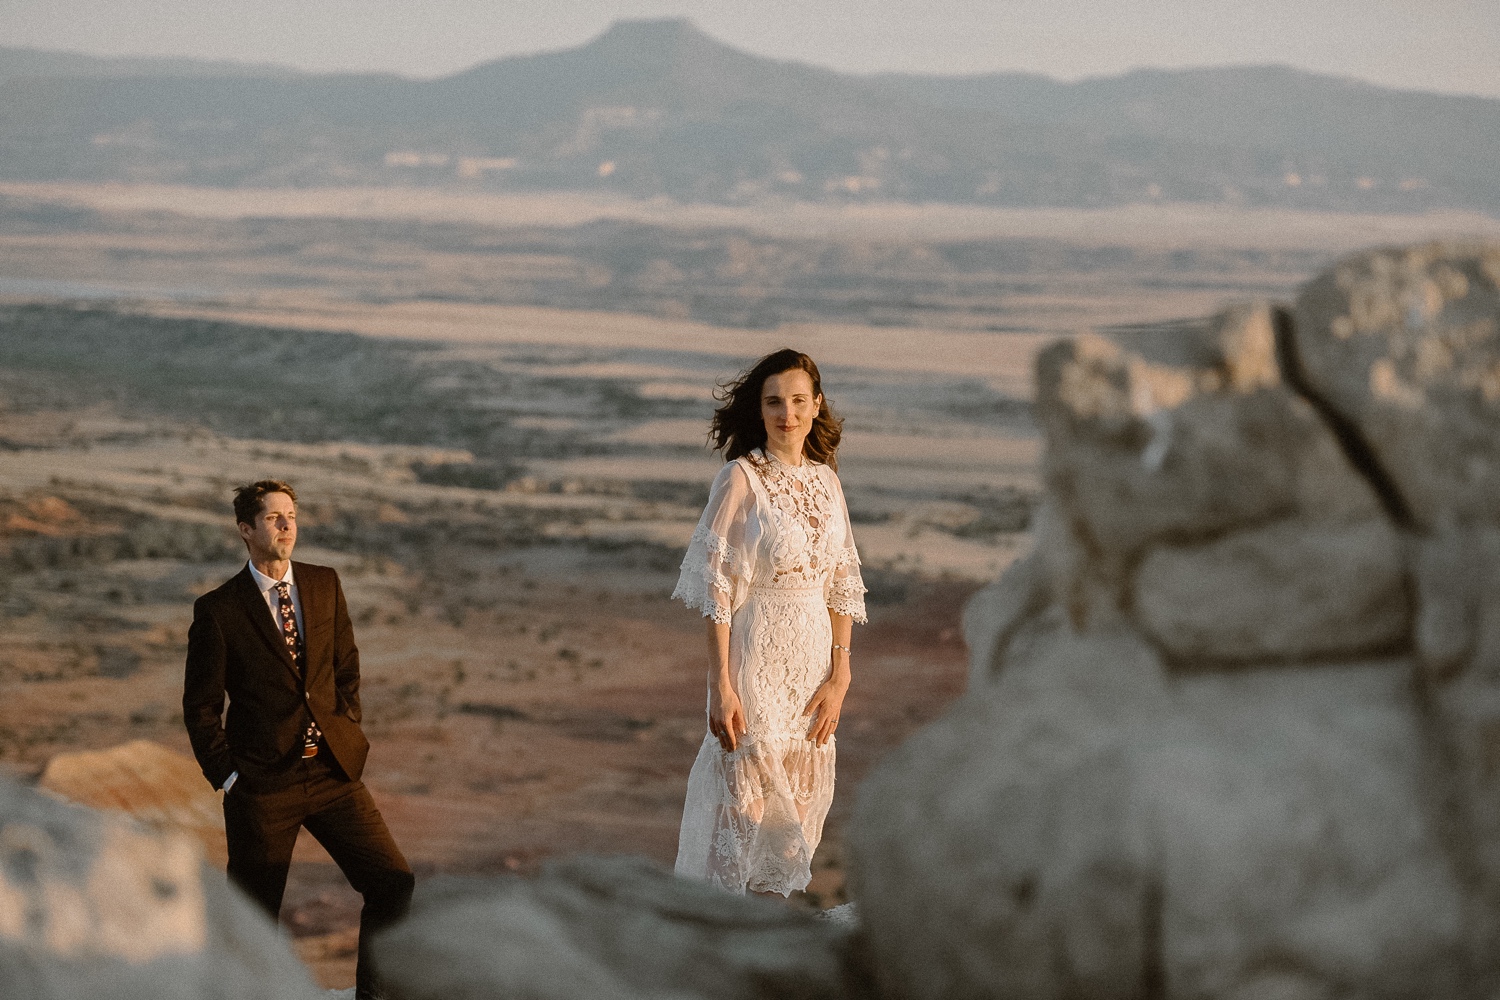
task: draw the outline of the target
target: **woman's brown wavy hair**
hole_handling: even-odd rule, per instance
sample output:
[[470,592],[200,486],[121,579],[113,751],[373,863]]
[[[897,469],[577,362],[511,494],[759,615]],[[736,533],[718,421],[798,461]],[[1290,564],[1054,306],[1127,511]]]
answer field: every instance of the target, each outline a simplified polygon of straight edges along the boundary
[[841,439],[843,419],[835,415],[822,389],[819,369],[807,354],[786,348],[765,356],[734,380],[718,384],[714,396],[721,404],[714,413],[708,438],[715,450],[724,452],[727,461],[732,461],[766,445],[767,435],[761,413],[761,396],[765,382],[771,376],[795,370],[805,371],[810,377],[815,396],[822,397],[822,402],[804,444],[804,457],[837,469],[836,452]]

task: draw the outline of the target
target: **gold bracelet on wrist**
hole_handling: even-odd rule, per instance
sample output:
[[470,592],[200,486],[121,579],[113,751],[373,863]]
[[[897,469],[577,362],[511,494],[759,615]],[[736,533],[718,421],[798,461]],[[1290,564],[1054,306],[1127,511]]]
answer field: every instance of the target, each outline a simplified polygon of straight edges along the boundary
[[836,643],[832,644],[832,649],[841,649],[848,653],[852,654],[852,650],[847,646]]

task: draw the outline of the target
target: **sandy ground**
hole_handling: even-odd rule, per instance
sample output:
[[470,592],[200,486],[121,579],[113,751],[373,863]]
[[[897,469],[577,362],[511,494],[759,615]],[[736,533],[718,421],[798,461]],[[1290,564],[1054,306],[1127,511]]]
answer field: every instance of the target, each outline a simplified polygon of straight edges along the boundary
[[[1022,398],[1030,396],[1032,364],[1037,351],[1057,337],[1049,333],[1011,334],[830,324],[794,324],[767,331],[725,328],[687,321],[619,313],[480,304],[406,302],[387,304],[350,303],[309,296],[261,293],[254,303],[201,303],[160,301],[137,303],[132,308],[151,315],[180,318],[204,318],[283,328],[350,331],[371,336],[434,341],[454,345],[564,348],[610,350],[624,343],[639,351],[687,352],[722,359],[753,358],[791,344],[820,360],[823,365],[858,367],[909,381],[930,377],[977,377],[1002,394]],[[684,379],[680,373],[638,365],[631,369],[617,364],[580,369],[570,366],[576,373],[610,377],[646,376],[648,392],[681,398],[708,397],[712,387],[695,365]]]
[[915,362],[930,370],[995,369],[998,355],[1026,356],[998,334],[1043,338],[1093,328],[1207,314],[1232,299],[1290,297],[1299,282],[1338,255],[1373,243],[1500,237],[1500,220],[1474,214],[1366,215],[1255,210],[1218,205],[1139,205],[1097,210],[995,209],[944,205],[763,203],[752,205],[694,205],[569,194],[512,194],[403,189],[225,190],[163,186],[0,183],[0,297],[130,300],[151,311],[310,329],[350,329],[374,335],[481,344],[706,346],[737,358],[791,341],[818,355],[899,371]]
[[1121,243],[1167,247],[1244,246],[1262,249],[1316,245],[1340,251],[1375,243],[1470,236],[1500,239],[1500,220],[1477,213],[1442,212],[1423,215],[1363,214],[1240,208],[1226,205],[1143,204],[1101,209],[998,208],[977,206],[875,202],[849,204],[767,201],[746,205],[683,204],[666,198],[646,200],[587,194],[481,193],[437,189],[365,188],[227,189],[148,184],[103,184],[56,182],[0,182],[0,195],[121,212],[172,212],[207,218],[326,217],[433,220],[497,225],[572,226],[607,217],[679,227],[735,226],[788,237],[824,236],[959,239],[1000,235],[1067,240],[1090,245]]

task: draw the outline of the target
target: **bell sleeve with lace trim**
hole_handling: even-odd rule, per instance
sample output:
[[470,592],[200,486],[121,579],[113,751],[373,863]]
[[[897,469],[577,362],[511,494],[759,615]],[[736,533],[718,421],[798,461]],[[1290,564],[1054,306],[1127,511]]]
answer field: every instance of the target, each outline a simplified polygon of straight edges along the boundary
[[744,601],[748,591],[752,557],[747,542],[747,525],[754,513],[755,496],[747,474],[739,462],[730,462],[716,475],[709,500],[691,539],[673,596],[717,623],[730,624],[734,612]]
[[859,556],[855,545],[849,513],[840,482],[831,469],[825,472],[831,482],[832,492],[836,499],[841,516],[841,529],[831,540],[832,560],[834,568],[825,585],[825,601],[831,612],[850,616],[856,623],[865,624],[867,620],[864,595],[867,591],[861,576]]

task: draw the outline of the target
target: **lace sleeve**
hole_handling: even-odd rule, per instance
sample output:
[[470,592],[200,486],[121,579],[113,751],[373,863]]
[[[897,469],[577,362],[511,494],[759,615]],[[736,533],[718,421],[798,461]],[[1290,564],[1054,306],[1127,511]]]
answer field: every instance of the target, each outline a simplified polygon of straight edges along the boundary
[[749,567],[745,549],[746,523],[754,504],[754,497],[744,472],[737,463],[729,463],[715,479],[708,503],[692,537],[672,596],[716,622],[729,625],[734,610],[743,602],[748,585]]
[[825,587],[825,598],[828,608],[835,613],[848,615],[856,622],[862,624],[867,622],[864,594],[868,591],[861,577],[859,556],[855,544],[846,502],[837,476],[828,470],[841,518],[840,530],[836,532],[832,540],[834,568]]

